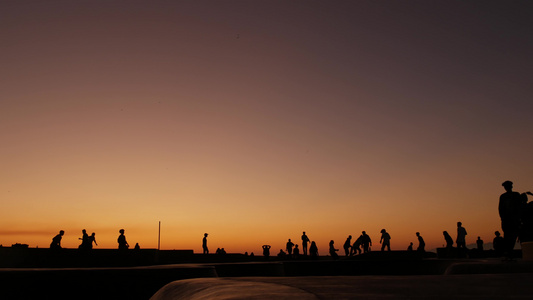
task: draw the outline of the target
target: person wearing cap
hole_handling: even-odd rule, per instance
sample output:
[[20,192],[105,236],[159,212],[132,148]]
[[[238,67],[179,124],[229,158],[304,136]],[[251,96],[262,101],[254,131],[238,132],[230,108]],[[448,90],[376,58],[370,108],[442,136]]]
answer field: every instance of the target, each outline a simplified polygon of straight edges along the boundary
[[498,209],[501,220],[501,225],[504,235],[504,251],[506,256],[511,257],[516,242],[520,231],[521,223],[521,216],[525,208],[527,201],[527,195],[513,191],[513,182],[509,181],[504,181],[502,185],[506,191],[500,196]]

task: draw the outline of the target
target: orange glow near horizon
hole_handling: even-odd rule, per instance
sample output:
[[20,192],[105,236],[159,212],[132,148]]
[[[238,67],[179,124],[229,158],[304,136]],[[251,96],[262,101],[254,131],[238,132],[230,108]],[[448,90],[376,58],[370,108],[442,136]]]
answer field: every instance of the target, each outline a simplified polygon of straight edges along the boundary
[[124,228],[130,247],[157,248],[158,221],[162,222],[161,249],[190,249],[200,253],[203,234],[207,231],[210,251],[223,246],[227,252],[262,254],[261,246],[270,243],[272,255],[285,248],[287,238],[300,245],[302,230],[318,245],[320,254],[325,256],[330,239],[340,250],[348,234],[357,238],[364,229],[372,238],[374,251],[379,249],[380,229],[390,232],[392,250],[405,250],[411,241],[417,246],[416,231],[421,233],[429,250],[444,245],[443,230],[455,237],[457,220],[468,230],[467,244],[473,244],[478,235],[488,244],[500,228],[497,206],[503,180],[514,180],[516,192],[532,190],[533,109],[530,58],[533,48],[533,21],[516,4],[505,11],[488,3],[481,15],[467,3],[452,5],[336,1],[334,5],[319,1],[154,1],[142,3],[95,1],[80,3],[60,0],[53,3],[0,3],[1,66],[0,131],[0,245],[23,243],[39,248],[48,247],[53,236],[64,229],[63,247],[78,248],[82,228],[95,233],[99,248],[117,248],[118,229]]

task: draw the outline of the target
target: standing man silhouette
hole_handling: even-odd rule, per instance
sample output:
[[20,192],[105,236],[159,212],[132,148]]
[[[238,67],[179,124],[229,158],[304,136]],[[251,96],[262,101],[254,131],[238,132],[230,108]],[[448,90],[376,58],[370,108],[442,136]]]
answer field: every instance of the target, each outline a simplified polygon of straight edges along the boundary
[[362,231],[361,239],[363,247],[363,251],[364,253],[368,253],[370,251],[370,247],[372,246],[371,238],[367,235],[365,231]]
[[305,231],[304,231],[301,237],[302,241],[302,247],[303,255],[306,256],[307,256],[308,250],[307,252],[308,247],[307,245],[310,240],[309,240],[308,236],[307,236]]
[[391,251],[390,244],[390,240],[391,238],[389,233],[387,233],[385,229],[382,229],[381,231],[382,235],[381,236],[380,243],[382,243],[381,251],[384,251],[386,247],[388,251]]
[[417,233],[416,231],[416,235],[418,239],[419,243],[419,245],[417,249],[418,252],[425,252],[425,242],[423,238],[418,231]]
[[126,238],[124,234],[125,230],[124,229],[120,229],[119,232],[120,234],[117,240],[118,244],[119,244],[118,247],[119,250],[126,250],[129,248],[129,244],[127,243]]
[[79,240],[82,240],[82,243],[80,244],[78,248],[82,250],[88,249],[88,245],[89,237],[86,231],[86,229],[83,229],[82,232],[82,238],[79,238]]
[[501,220],[501,225],[504,236],[504,254],[511,259],[514,247],[518,237],[521,225],[521,216],[527,202],[527,195],[513,191],[513,182],[509,181],[502,182],[502,185],[506,192],[500,196],[498,209]]
[[462,226],[462,222],[457,222],[457,233],[456,244],[458,249],[462,249],[460,248],[467,250],[466,243],[466,237],[467,233],[465,228],[463,227]]
[[207,245],[207,239],[208,233],[204,233],[204,236],[202,242],[203,254],[209,254],[209,251]]
[[294,245],[295,244],[291,242],[291,239],[288,239],[288,242],[286,244],[286,249],[288,253],[288,256],[291,257],[292,257],[292,253]]

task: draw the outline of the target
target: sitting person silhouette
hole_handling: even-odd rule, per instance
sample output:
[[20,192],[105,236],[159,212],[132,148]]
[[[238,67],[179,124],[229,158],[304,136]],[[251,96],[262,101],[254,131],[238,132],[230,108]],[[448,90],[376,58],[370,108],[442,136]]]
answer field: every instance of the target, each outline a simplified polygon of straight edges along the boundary
[[263,255],[265,259],[268,259],[270,255],[270,250],[271,246],[269,245],[263,245],[262,247],[263,251]]
[[278,258],[282,259],[286,258],[286,253],[282,250],[284,249],[280,249],[280,251],[277,255]]
[[295,246],[293,250],[293,258],[297,259],[299,257],[300,253],[298,246],[298,244],[295,244]]

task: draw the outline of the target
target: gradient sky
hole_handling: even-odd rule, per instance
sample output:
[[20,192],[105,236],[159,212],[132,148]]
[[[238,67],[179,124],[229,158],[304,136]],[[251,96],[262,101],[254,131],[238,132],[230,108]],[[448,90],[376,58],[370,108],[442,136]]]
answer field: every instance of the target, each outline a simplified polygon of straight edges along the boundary
[[208,231],[210,251],[222,246],[229,252],[261,252],[261,245],[270,244],[276,254],[289,237],[298,244],[304,229],[323,255],[331,238],[340,249],[346,237],[367,230],[378,249],[379,231],[384,227],[391,235],[392,250],[405,250],[419,230],[430,249],[445,244],[441,231],[448,230],[455,239],[457,221],[462,221],[468,232],[468,245],[479,236],[489,243],[500,226],[497,205],[503,180],[513,180],[517,191],[533,190],[533,5],[531,1],[75,1],[0,1],[0,244],[26,243],[33,247],[47,247],[60,229],[66,230],[62,246],[76,248],[83,228],[95,233],[100,248],[115,248],[119,228],[125,228],[128,242],[146,248],[157,248],[158,221],[162,222],[161,249],[201,249],[202,234]]

